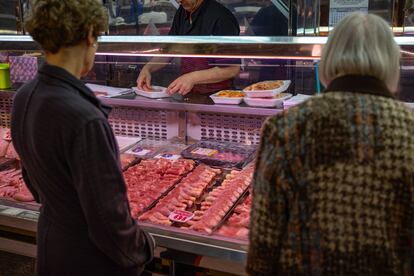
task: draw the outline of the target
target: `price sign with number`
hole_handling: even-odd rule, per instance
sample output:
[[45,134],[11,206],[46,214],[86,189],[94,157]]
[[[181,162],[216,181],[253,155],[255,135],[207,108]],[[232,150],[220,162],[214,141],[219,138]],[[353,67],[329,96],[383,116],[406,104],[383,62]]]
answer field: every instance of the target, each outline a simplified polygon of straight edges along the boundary
[[181,157],[181,155],[169,154],[170,153],[166,153],[162,154],[159,154],[153,158],[158,159],[165,159],[174,161],[180,159]]
[[175,222],[184,223],[190,220],[194,217],[194,214],[190,212],[177,210],[173,212],[169,215],[169,218],[170,220]]

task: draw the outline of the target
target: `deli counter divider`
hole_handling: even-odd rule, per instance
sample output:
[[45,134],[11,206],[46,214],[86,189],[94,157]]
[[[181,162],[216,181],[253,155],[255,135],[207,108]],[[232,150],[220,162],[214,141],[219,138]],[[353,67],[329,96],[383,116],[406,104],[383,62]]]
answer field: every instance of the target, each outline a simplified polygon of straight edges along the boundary
[[[116,135],[175,141],[178,143],[189,144],[193,141],[204,140],[229,141],[234,143],[258,145],[260,141],[260,131],[262,124],[267,117],[282,111],[281,109],[238,106],[216,105],[209,103],[178,102],[171,99],[161,99],[155,100],[137,96],[131,99],[121,98],[101,98],[104,102],[114,107],[109,120]],[[201,57],[278,59],[293,60],[318,60],[323,46],[326,42],[326,37],[198,37],[102,36],[100,41],[97,55],[110,56],[157,56],[178,57],[182,56]],[[140,222],[142,228],[146,230],[155,238],[157,245],[156,255],[179,262],[235,274],[243,275],[248,245],[246,241],[214,235],[197,234],[176,228]],[[20,203],[0,198],[0,250],[32,257],[36,255],[35,237],[38,215],[38,205]],[[0,36],[0,52],[17,55],[28,54],[42,55],[39,47],[27,36]],[[10,127],[10,115],[15,90],[5,91],[0,93],[0,127]],[[414,38],[406,37],[395,37],[402,50],[403,59],[411,61],[414,56]]]

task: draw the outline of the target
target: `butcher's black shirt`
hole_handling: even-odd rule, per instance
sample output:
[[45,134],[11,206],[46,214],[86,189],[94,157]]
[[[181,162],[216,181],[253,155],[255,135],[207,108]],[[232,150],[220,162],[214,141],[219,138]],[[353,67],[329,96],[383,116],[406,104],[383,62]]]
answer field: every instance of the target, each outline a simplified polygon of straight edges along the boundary
[[136,275],[142,265],[152,259],[152,242],[147,234],[140,230],[131,216],[126,193],[126,188],[119,163],[119,154],[115,138],[107,119],[110,107],[102,104],[84,84],[62,68],[45,64],[34,79],[19,89],[14,100],[11,129],[13,142],[17,152],[21,157],[26,184],[42,205],[38,227],[38,250],[37,269],[38,275],[104,275]]
[[202,4],[190,15],[181,5],[176,13],[170,30],[168,35],[206,36],[212,35],[223,36],[238,36],[240,32],[239,25],[234,15],[224,6],[214,0],[204,0]]

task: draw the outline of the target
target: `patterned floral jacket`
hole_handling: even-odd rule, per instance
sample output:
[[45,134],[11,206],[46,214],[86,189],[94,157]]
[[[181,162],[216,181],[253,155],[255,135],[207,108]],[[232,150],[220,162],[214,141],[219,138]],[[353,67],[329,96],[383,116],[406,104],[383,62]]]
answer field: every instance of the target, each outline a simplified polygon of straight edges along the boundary
[[300,105],[271,118],[265,123],[253,183],[253,202],[251,218],[250,246],[247,264],[247,270],[250,275],[413,275],[414,269],[414,113],[402,103],[395,100],[384,84],[373,77],[344,76],[334,80],[324,93],[311,99]]

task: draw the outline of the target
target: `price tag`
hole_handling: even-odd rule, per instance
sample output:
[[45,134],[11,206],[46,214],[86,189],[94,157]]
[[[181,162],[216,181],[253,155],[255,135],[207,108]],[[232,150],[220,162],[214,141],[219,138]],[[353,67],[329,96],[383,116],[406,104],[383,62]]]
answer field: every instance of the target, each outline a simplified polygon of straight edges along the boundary
[[179,155],[177,155],[165,153],[166,154],[160,154],[154,157],[155,158],[157,159],[161,159],[176,160],[180,159],[182,157]]
[[144,156],[151,152],[151,150],[146,149],[139,147],[136,148],[131,151],[136,155],[140,156]]
[[205,156],[209,156],[210,157],[218,153],[218,150],[206,148],[197,148],[190,152],[193,154],[201,155]]
[[184,223],[190,220],[194,217],[194,214],[190,212],[177,210],[175,211],[173,211],[169,216],[169,218],[170,220],[175,222]]

